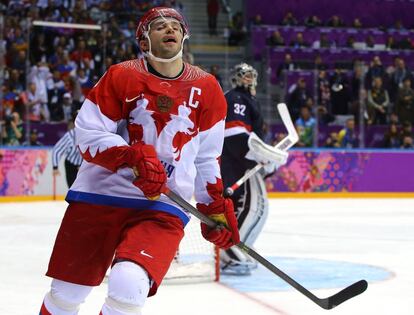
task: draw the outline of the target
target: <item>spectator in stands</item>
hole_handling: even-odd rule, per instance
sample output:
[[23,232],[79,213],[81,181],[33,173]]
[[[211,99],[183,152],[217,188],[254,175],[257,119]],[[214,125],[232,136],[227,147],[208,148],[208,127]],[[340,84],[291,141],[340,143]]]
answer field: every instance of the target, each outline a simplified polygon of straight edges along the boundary
[[220,5],[219,0],[207,0],[207,6],[208,24],[209,32],[210,36],[217,35],[217,19],[220,8]]
[[260,14],[256,14],[252,20],[251,23],[251,25],[258,26],[262,25],[263,23],[262,16]]
[[324,147],[329,148],[339,148],[340,146],[339,142],[338,141],[338,134],[335,132],[331,132],[328,136],[325,141]]
[[285,46],[285,43],[284,38],[283,38],[278,30],[274,30],[269,38],[267,38],[266,43],[269,46],[274,46],[272,47],[281,46]]
[[316,69],[322,71],[320,70],[325,70],[329,67],[323,62],[321,55],[319,53],[317,56],[316,54],[314,61],[312,69]]
[[9,74],[9,78],[6,82],[6,83],[8,86],[9,90],[17,94],[18,94],[22,93],[25,89],[24,84],[25,84],[25,80],[24,79],[21,75],[18,70],[14,69],[10,69]]
[[281,23],[281,25],[289,26],[293,26],[298,25],[298,21],[297,20],[293,15],[294,14],[290,11],[288,12],[287,12]]
[[30,132],[29,140],[22,143],[24,144],[21,145],[26,146],[42,146],[43,144],[39,141],[38,140],[38,133],[37,129],[32,129]]
[[16,93],[10,90],[10,88],[7,84],[2,86],[3,92],[2,106],[0,114],[0,117],[4,117],[9,116],[13,113],[11,112],[17,111],[17,106],[19,99],[19,95]]
[[125,37],[126,41],[129,43],[135,44],[135,42],[136,22],[133,20],[129,20],[127,23],[126,27],[122,27],[122,32]]
[[72,97],[70,93],[69,92],[65,92],[67,93],[64,93],[62,101],[62,121],[67,123],[70,122],[75,115],[77,109],[73,103]]
[[403,143],[404,143],[404,139],[408,137],[409,138],[413,138],[413,136],[412,123],[408,121],[404,121],[402,125],[402,129],[400,133],[400,138],[402,142]]
[[23,123],[18,112],[13,112],[12,114],[5,117],[4,123],[4,127],[2,129],[1,127],[2,133],[3,143],[4,145],[13,146],[18,146],[23,137]]
[[399,45],[398,43],[398,48],[401,49],[405,49],[409,50],[413,49],[412,41],[411,41],[410,37],[407,36],[400,40]]
[[30,49],[30,61],[32,64],[36,64],[41,61],[45,62],[46,61],[47,51],[47,46],[45,42],[45,34],[41,33],[37,33],[39,34],[36,34],[31,42]]
[[104,69],[106,70],[113,64],[114,64],[113,58],[111,57],[106,57],[104,61]]
[[[334,121],[335,117],[334,116],[330,114],[329,110],[330,109],[325,106],[320,104],[316,107],[314,114],[317,116],[318,120],[317,120],[319,125],[326,125]],[[314,107],[314,102],[313,98],[309,97],[306,102],[306,106],[312,110]]]
[[366,95],[366,91],[365,87],[363,83],[363,66],[359,63],[354,63],[354,68],[352,74],[350,86],[350,113],[356,117],[356,122],[359,123],[360,109],[361,102],[365,104]]
[[233,15],[231,25],[230,24],[229,45],[231,46],[235,46],[239,45],[244,42],[246,38],[247,32],[246,28],[244,24],[243,16],[241,12],[237,12],[237,13]]
[[28,107],[29,115],[29,120],[34,122],[38,122],[43,121],[50,118],[50,114],[47,105],[47,97],[41,93],[37,87],[36,83],[32,82],[28,85],[28,90],[24,94],[24,102],[26,107]]
[[48,102],[47,81],[52,75],[49,68],[47,63],[43,62],[39,62],[38,64],[31,67],[28,76],[27,75],[29,82],[35,83],[36,89],[36,96],[41,102],[41,108],[42,120],[48,122],[50,119],[50,114],[48,106]]
[[70,55],[70,60],[71,60],[76,63],[77,67],[84,68],[87,64],[89,68],[93,69],[93,65],[90,64],[93,63],[93,60],[91,52],[89,50],[86,45],[86,41],[81,36],[78,41],[76,50],[73,51]]
[[398,49],[398,45],[395,41],[394,37],[390,35],[390,36],[387,37],[385,45],[386,49],[390,50],[397,49]]
[[304,22],[305,26],[309,27],[310,28],[317,27],[322,25],[322,23],[318,16],[316,15],[312,15],[306,18],[305,18]]
[[406,30],[406,29],[403,24],[401,20],[397,19],[399,20],[396,20],[394,26],[390,28],[392,29],[397,30]]
[[345,115],[349,114],[349,108],[348,110],[350,99],[349,82],[344,72],[340,68],[336,68],[333,74],[330,79],[331,95],[331,107],[333,115]]
[[321,33],[320,36],[319,40],[317,40],[313,43],[312,47],[315,49],[324,48],[330,48],[336,46],[335,43],[329,40],[327,33]]
[[374,49],[375,47],[375,43],[374,39],[372,35],[368,35],[365,40],[365,45],[366,49]]
[[67,54],[67,51],[63,48],[65,47],[58,45],[60,46],[56,46],[54,50],[49,56],[47,60],[47,61],[49,65],[52,69],[56,69],[56,67],[63,59],[64,54]]
[[58,34],[56,34],[54,39],[53,42],[53,46],[55,47],[60,46],[62,47],[64,52],[67,53],[75,49],[75,41],[73,37],[70,37],[62,36]]
[[389,124],[397,124],[395,125],[399,126],[401,125],[400,122],[398,115],[397,116],[396,112],[391,112],[389,118]]
[[352,35],[348,36],[348,37],[346,41],[345,47],[354,49],[355,45],[354,47],[356,40],[355,42],[355,37]]
[[273,133],[270,128],[269,124],[265,122],[263,122],[262,131],[263,129],[263,142],[265,142],[267,144],[272,145],[272,141],[274,137]]
[[21,74],[25,73],[26,69],[26,51],[24,50],[16,50],[12,47],[9,51],[11,55],[9,64],[10,68],[18,70]]
[[27,51],[28,45],[25,35],[23,32],[22,28],[19,26],[18,26],[14,28],[14,33],[8,39],[10,40],[10,44],[12,45],[14,50],[19,51]]
[[355,120],[354,118],[350,118],[346,120],[345,126],[338,134],[338,141],[340,145],[340,147],[345,148],[356,148],[358,145],[358,141],[355,132]]
[[59,71],[55,70],[52,75],[52,77],[48,79],[47,83],[48,97],[48,106],[50,113],[50,117],[51,121],[59,121],[62,119],[61,108],[62,97],[65,91],[65,84],[61,78],[61,74]]
[[401,148],[406,149],[412,149],[414,148],[413,143],[413,137],[411,136],[406,136],[403,138],[403,142]]
[[71,72],[76,70],[77,67],[75,62],[71,60],[69,55],[66,53],[65,53],[62,60],[58,61],[58,63],[56,66],[56,70],[58,70],[61,74],[62,78],[64,78],[70,75]]
[[334,15],[328,20],[326,25],[329,27],[335,27],[333,28],[342,27],[344,26],[344,22],[336,15]]
[[223,87],[222,83],[222,79],[219,73],[219,66],[217,65],[211,65],[209,71],[209,73],[213,75],[219,83],[221,87]]
[[292,47],[297,48],[302,48],[309,47],[309,43],[305,42],[302,32],[298,32],[295,39],[291,41],[289,45]]
[[373,79],[376,77],[379,77],[383,79],[383,81],[384,81],[386,77],[386,73],[379,56],[374,56],[370,64],[369,70],[368,71],[366,77],[365,87],[369,90],[372,86]]
[[399,88],[403,87],[403,82],[406,77],[407,77],[411,78],[411,74],[409,70],[407,68],[405,64],[405,60],[400,57],[396,57],[394,60],[394,68],[391,73],[390,76],[390,82],[389,91],[391,102],[395,102],[398,92]]
[[355,18],[352,23],[352,27],[355,28],[359,29],[362,28],[362,24],[359,18]]
[[400,148],[402,143],[401,140],[400,135],[398,131],[398,126],[394,123],[389,125],[389,127],[387,131],[384,135],[383,142],[383,147],[386,148]]
[[94,83],[91,77],[92,71],[89,69],[78,68],[77,70],[76,77],[75,79],[79,82],[81,90],[82,95],[85,96],[80,99],[83,103],[84,97],[88,96],[89,91],[93,88],[94,84]]
[[297,84],[291,88],[289,88],[294,90],[288,95],[288,102],[287,102],[289,110],[290,113],[293,121],[296,121],[299,117],[300,112],[300,108],[304,107],[306,104],[307,100],[310,96],[310,93],[308,92],[305,79],[303,77],[299,78]]
[[330,85],[326,70],[321,70],[318,74],[318,95],[319,105],[317,111],[320,123],[327,124],[332,121],[331,108],[331,94]]
[[318,74],[318,97],[320,105],[324,106],[324,107],[328,108],[330,107],[331,97],[329,81],[328,76],[326,70],[320,70]]
[[164,6],[172,8],[182,13],[184,9],[184,5],[179,1],[175,0],[165,0],[164,2]]
[[314,118],[312,117],[311,113],[311,109],[307,106],[301,106],[300,111],[299,118],[295,122],[295,126],[297,130],[299,136],[299,140],[297,144],[298,147],[312,147],[313,143],[313,138],[314,130],[316,122]]
[[372,88],[368,92],[368,99],[367,103],[369,118],[369,123],[376,124],[380,124],[384,125],[387,121],[387,112],[389,111],[390,103],[388,92],[384,89],[383,85],[383,81],[381,77],[376,77],[373,79]]
[[293,61],[291,54],[287,53],[286,55],[285,53],[284,61],[280,64],[279,65],[277,71],[277,77],[280,82],[282,82],[284,78],[284,72],[287,71],[295,70],[297,68],[295,63]]
[[406,77],[403,82],[403,86],[399,90],[396,102],[396,106],[395,110],[400,120],[401,121],[407,120],[414,124],[414,91],[411,85],[411,79],[408,77]]

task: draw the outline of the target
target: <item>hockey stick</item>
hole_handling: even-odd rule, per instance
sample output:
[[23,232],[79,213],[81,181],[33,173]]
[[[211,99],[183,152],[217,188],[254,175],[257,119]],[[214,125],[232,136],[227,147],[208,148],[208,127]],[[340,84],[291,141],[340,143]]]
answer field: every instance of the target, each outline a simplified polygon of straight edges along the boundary
[[[368,284],[366,280],[361,280],[349,286],[337,293],[327,298],[319,298],[267,260],[262,256],[242,242],[241,242],[235,246],[237,246],[244,252],[253,258],[266,268],[279,277],[322,308],[329,310],[350,299],[364,292],[367,288]],[[193,206],[174,192],[166,188],[165,195],[184,209],[188,211],[210,227],[218,227],[218,224],[210,218],[200,212]]]
[[[277,106],[279,114],[288,133],[288,135],[279,142],[275,147],[281,150],[286,151],[294,145],[299,139],[298,135],[292,121],[288,110],[286,104],[280,102]],[[231,186],[225,189],[224,195],[229,196],[233,195],[234,191],[238,189],[244,182],[261,169],[263,166],[262,164],[258,164],[247,172],[236,182]]]

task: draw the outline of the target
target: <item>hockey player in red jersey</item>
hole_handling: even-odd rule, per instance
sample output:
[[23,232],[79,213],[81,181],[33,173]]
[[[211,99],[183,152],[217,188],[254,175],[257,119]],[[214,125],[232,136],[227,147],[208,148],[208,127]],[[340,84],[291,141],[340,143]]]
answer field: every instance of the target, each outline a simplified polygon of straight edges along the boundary
[[166,185],[189,201],[194,193],[199,211],[226,225],[229,229],[211,229],[202,223],[202,233],[205,238],[222,248],[227,248],[239,242],[237,223],[231,200],[222,197],[223,188],[219,163],[223,142],[226,111],[226,102],[220,87],[213,76],[182,61],[183,42],[189,35],[188,27],[182,16],[171,8],[158,7],[150,10],[141,19],[137,29],[137,40],[146,58],[127,61],[110,67],[89,94],[77,117],[75,130],[78,144],[84,160],[76,179],[65,198],[69,204],[57,236],[46,274],[53,278],[50,291],[45,296],[40,314],[67,315],[77,314],[80,306],[92,289],[100,284],[108,267],[112,265],[108,280],[108,295],[99,314],[116,315],[140,314],[147,296],[155,294],[173,259],[183,235],[183,228],[189,220],[189,214],[161,193]]

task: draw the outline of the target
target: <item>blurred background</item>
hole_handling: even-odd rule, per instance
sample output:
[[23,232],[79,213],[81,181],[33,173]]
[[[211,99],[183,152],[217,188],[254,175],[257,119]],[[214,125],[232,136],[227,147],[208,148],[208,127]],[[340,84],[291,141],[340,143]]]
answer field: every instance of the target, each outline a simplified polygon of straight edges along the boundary
[[[414,168],[413,141],[414,103],[413,75],[414,63],[414,2],[381,0],[299,0],[293,1],[271,0],[191,0],[169,1],[125,0],[121,1],[89,0],[12,0],[0,2],[0,168],[3,174],[0,178],[0,196],[29,195],[50,195],[52,187],[62,195],[67,187],[51,184],[50,148],[64,135],[89,91],[110,65],[142,56],[135,41],[136,22],[151,7],[162,5],[175,8],[183,13],[190,25],[191,36],[184,49],[184,60],[214,74],[225,92],[230,88],[229,69],[237,63],[246,62],[254,66],[259,72],[257,95],[265,121],[266,143],[275,144],[286,135],[275,106],[281,101],[287,104],[301,139],[291,154],[290,162],[268,181],[269,192],[413,192],[414,180],[405,174]],[[21,184],[10,184],[18,179],[6,175],[23,160],[32,165]],[[48,188],[39,186],[46,181]],[[390,171],[396,165],[397,171]]]

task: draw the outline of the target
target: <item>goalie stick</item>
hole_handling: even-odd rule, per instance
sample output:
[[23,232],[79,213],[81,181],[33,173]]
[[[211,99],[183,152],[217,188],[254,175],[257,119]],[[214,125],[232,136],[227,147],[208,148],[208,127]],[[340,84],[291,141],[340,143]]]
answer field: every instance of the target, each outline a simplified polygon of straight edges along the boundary
[[[367,280],[361,280],[356,282],[337,293],[327,298],[319,298],[267,260],[262,256],[242,242],[236,245],[236,246],[253,258],[270,271],[275,274],[319,306],[327,310],[331,309],[352,298],[362,293],[367,289],[368,285]],[[164,194],[180,206],[195,216],[201,221],[211,227],[221,228],[218,224],[210,218],[200,212],[193,206],[174,192],[166,188]]]
[[[298,135],[291,119],[289,112],[285,103],[278,103],[277,107],[279,114],[288,133],[286,137],[281,140],[275,147],[281,150],[286,151],[294,145],[299,139]],[[263,164],[257,164],[256,166],[248,171],[236,182],[231,186],[225,189],[224,195],[229,196],[233,195],[234,191],[236,190],[248,179],[261,169],[263,168]]]

